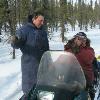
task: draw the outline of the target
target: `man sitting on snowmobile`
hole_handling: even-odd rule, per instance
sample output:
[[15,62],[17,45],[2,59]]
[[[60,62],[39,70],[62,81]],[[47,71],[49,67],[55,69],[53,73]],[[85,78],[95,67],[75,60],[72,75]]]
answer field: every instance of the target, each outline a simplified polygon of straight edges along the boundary
[[[74,36],[71,40],[69,40],[67,44],[64,46],[65,50],[65,51],[73,53],[76,57],[82,67],[83,70],[85,75],[87,84],[86,87],[86,91],[88,95],[88,91],[91,98],[91,100],[94,100],[95,95],[93,85],[94,79],[94,75],[92,63],[95,57],[95,54],[93,48],[90,47],[90,41],[87,37],[87,36],[84,32],[80,32],[75,35]],[[88,96],[87,98],[81,100],[87,100]]]

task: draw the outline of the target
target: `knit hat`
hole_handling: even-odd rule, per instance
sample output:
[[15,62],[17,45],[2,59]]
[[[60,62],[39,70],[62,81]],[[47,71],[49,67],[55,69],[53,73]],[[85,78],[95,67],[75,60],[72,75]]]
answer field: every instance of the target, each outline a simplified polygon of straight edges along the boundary
[[85,39],[87,38],[87,36],[84,32],[80,32],[78,33],[73,37],[79,37]]

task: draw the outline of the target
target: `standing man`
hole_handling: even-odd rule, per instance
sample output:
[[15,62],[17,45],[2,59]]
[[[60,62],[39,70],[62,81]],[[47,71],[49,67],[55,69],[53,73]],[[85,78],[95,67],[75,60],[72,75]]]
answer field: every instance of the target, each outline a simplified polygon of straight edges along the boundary
[[27,94],[30,90],[36,83],[37,81],[37,73],[40,60],[42,56],[45,51],[49,50],[49,45],[47,37],[47,33],[44,30],[42,26],[44,22],[44,18],[43,14],[39,12],[35,12],[34,16],[32,16],[32,21],[28,21],[30,22],[28,23],[20,28],[21,29],[18,29],[14,37],[13,35],[11,39],[12,43],[11,44],[13,48],[18,49],[19,47],[22,53],[21,62],[22,78],[22,89],[24,94]]

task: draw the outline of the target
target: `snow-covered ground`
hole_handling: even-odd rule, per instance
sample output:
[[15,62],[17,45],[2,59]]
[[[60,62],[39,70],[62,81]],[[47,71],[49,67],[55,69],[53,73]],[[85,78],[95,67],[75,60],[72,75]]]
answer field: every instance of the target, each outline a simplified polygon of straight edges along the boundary
[[[21,73],[20,60],[21,54],[19,50],[17,50],[16,57],[16,59],[14,60],[12,60],[12,49],[10,45],[6,44],[0,43],[0,100],[18,100],[18,97],[20,97],[22,95],[21,90]],[[18,95],[18,96],[17,98],[16,95]]]
[[[10,45],[11,44],[3,43],[1,41],[0,46],[0,100],[19,100],[19,98],[20,98],[22,94],[21,87],[21,63],[20,65],[21,54],[20,50],[16,50],[16,59],[13,60],[12,57],[12,49]],[[91,40],[91,45],[94,49],[97,56],[100,55],[100,29],[91,29],[87,32],[85,32],[87,35]],[[50,40],[49,44],[50,42],[50,49],[53,50],[63,50],[63,45],[65,44],[61,42],[61,39],[59,39],[60,35],[59,37],[60,30],[56,31],[58,32],[54,32],[54,37]],[[66,35],[69,39],[70,38],[78,32],[79,32],[79,30],[75,31],[72,31],[70,29]]]

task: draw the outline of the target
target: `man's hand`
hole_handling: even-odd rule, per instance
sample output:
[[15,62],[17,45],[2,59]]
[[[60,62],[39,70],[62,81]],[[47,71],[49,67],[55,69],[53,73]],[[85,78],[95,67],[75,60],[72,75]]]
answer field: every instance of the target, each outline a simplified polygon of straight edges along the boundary
[[18,37],[14,35],[12,36],[11,37],[11,41],[12,43],[16,43],[18,41]]

